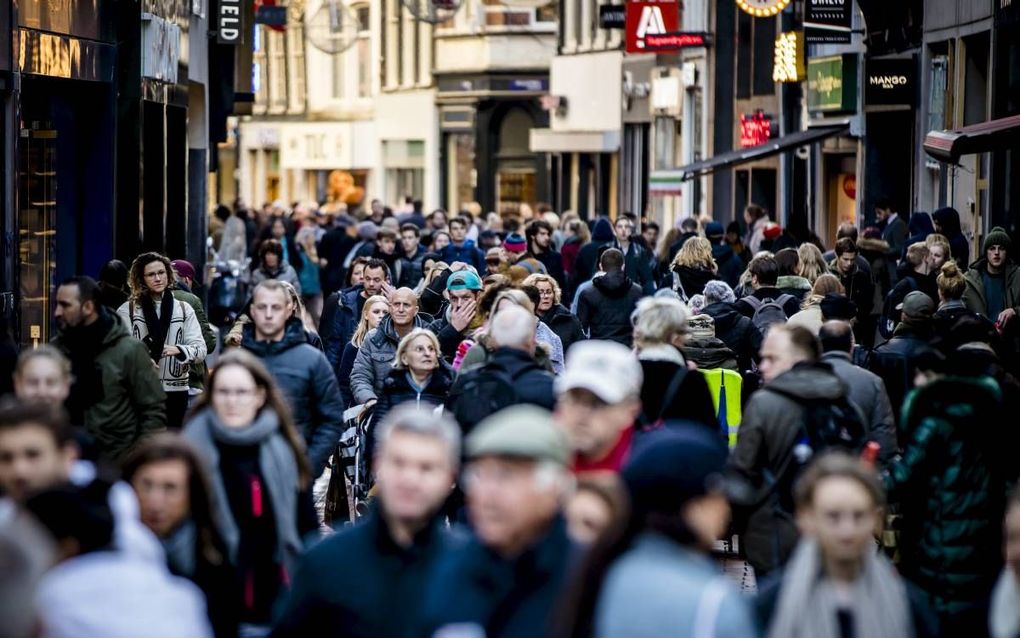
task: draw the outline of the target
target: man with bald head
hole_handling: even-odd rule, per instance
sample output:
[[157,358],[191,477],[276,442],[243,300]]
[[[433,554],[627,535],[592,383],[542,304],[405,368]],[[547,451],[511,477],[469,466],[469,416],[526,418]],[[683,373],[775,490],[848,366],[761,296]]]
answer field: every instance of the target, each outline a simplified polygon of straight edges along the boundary
[[390,311],[388,316],[384,317],[378,327],[368,332],[355,360],[350,379],[351,391],[355,405],[376,401],[383,387],[383,383],[391,369],[397,347],[401,339],[413,329],[426,327],[426,323],[418,315],[419,309],[418,300],[415,294],[410,288],[402,287],[392,292],[389,297]]

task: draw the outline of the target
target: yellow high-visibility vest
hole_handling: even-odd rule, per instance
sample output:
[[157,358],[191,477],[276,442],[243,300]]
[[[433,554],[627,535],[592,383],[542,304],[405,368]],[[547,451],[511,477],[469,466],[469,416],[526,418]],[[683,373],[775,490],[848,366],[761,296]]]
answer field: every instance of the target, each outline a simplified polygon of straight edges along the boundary
[[737,371],[724,369],[703,369],[699,371],[703,374],[710,389],[720,429],[726,434],[730,449],[736,446],[737,435],[742,416],[741,404],[742,390],[742,377]]

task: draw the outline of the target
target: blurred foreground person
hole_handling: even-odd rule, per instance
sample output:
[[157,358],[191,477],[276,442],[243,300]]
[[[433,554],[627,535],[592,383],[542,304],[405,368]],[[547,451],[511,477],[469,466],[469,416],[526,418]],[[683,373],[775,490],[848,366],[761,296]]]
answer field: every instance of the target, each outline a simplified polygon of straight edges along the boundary
[[253,356],[243,351],[233,351],[221,357],[209,380],[208,389],[202,396],[186,426],[184,435],[196,448],[210,471],[216,524],[241,584],[241,622],[256,632],[269,624],[274,603],[287,587],[303,545],[302,536],[318,529],[309,484],[309,466],[302,441],[280,392],[266,368]]
[[44,635],[57,638],[78,638],[84,636],[100,636],[112,638],[130,638],[140,636],[185,636],[198,638],[212,635],[207,618],[202,593],[187,580],[171,575],[164,565],[114,548],[114,517],[108,505],[108,484],[97,481],[85,487],[63,487],[51,489],[29,498],[24,507],[50,532],[57,544],[60,562],[42,578],[36,598]]
[[530,638],[548,634],[553,611],[575,551],[559,511],[573,483],[567,468],[568,445],[548,412],[533,406],[513,406],[481,422],[466,440],[468,462],[463,480],[468,512],[474,535],[467,545],[444,558],[425,590],[424,634]]
[[325,630],[332,635],[375,637],[411,637],[420,620],[419,611],[427,591],[426,580],[437,560],[454,545],[453,538],[438,513],[451,488],[460,459],[460,434],[457,425],[449,419],[403,405],[390,412],[376,431],[376,495],[373,508],[366,520],[317,545],[301,559],[290,595],[274,631],[274,636],[309,636]]
[[213,520],[211,492],[207,473],[197,453],[180,435],[167,433],[154,436],[144,442],[130,455],[123,468],[123,479],[131,485],[138,497],[141,520],[159,539],[166,554],[167,563],[171,573],[188,579],[201,589],[205,596],[207,610],[215,635],[220,638],[237,635],[239,584],[228,560],[226,546]]
[[721,491],[728,450],[721,438],[700,427],[680,425],[650,433],[639,442],[623,473],[633,510],[619,515],[589,554],[573,585],[558,634],[564,636],[578,636],[650,638],[664,636],[753,637],[758,634],[748,605],[709,556],[713,543],[725,533],[731,515],[727,500]]
[[1006,563],[993,592],[991,604],[989,628],[992,638],[1017,638],[1020,634],[1020,492],[1015,489],[1007,511],[1004,524],[1004,551]]
[[874,537],[884,504],[884,496],[875,472],[848,455],[834,453],[819,457],[802,475],[796,487],[797,519],[803,536],[780,577],[763,584],[756,604],[769,638],[893,638],[937,635],[934,619],[919,596],[914,596],[886,558],[876,550]]

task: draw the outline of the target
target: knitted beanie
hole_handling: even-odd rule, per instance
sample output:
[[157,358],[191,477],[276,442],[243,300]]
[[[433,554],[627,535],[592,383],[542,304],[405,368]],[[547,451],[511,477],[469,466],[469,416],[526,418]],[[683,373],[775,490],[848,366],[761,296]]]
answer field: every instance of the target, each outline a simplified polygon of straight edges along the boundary
[[986,237],[982,245],[982,252],[986,253],[992,246],[1001,246],[1008,251],[1011,249],[1011,239],[1008,233],[1001,227],[996,226],[990,231]]

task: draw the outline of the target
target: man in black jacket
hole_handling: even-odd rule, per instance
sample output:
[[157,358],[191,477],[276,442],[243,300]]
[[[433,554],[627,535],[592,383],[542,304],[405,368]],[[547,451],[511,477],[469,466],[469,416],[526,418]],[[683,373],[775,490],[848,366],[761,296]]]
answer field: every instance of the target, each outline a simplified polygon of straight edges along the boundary
[[653,272],[654,256],[640,244],[634,241],[635,222],[630,217],[622,216],[616,220],[614,228],[616,236],[614,247],[618,249],[623,253],[625,262],[623,270],[632,281],[640,286],[644,293],[648,295],[654,294],[656,290],[656,283]]
[[595,278],[591,287],[584,291],[579,298],[577,315],[583,329],[589,332],[590,338],[611,340],[630,347],[633,339],[630,317],[642,295],[642,289],[623,272],[624,256],[622,252],[616,249],[607,249],[600,258],[600,270],[603,274]]
[[[873,372],[883,379],[892,406],[902,406],[907,393],[913,388],[917,362],[921,354],[928,351],[933,338],[932,319],[936,306],[927,295],[919,291],[914,291],[907,294],[900,306],[902,320],[894,331],[891,339],[874,350],[869,359],[869,366]],[[899,411],[894,409],[894,417],[900,418]]]
[[413,223],[406,223],[401,226],[400,233],[400,240],[402,251],[402,255],[399,261],[398,274],[396,281],[396,287],[405,287],[415,289],[424,276],[423,267],[426,252],[425,247],[420,245],[421,230]]
[[855,242],[847,237],[839,240],[835,245],[836,259],[830,268],[832,273],[838,277],[845,290],[845,296],[856,304],[858,312],[854,326],[854,333],[857,341],[868,349],[874,344],[876,326],[872,314],[874,303],[874,284],[870,275],[857,267],[858,250]]
[[393,409],[378,428],[375,462],[376,506],[363,524],[351,527],[312,548],[299,564],[292,589],[272,636],[307,636],[322,632],[364,637],[391,636],[411,636],[422,621],[420,611],[427,592],[427,580],[437,562],[457,544],[437,515],[455,480],[460,456],[460,434],[456,424],[446,417],[404,406]]
[[553,227],[545,220],[537,219],[528,224],[525,230],[525,235],[527,242],[527,253],[523,258],[532,257],[544,265],[547,273],[555,279],[562,288],[566,284],[561,254],[554,249],[552,242]]

